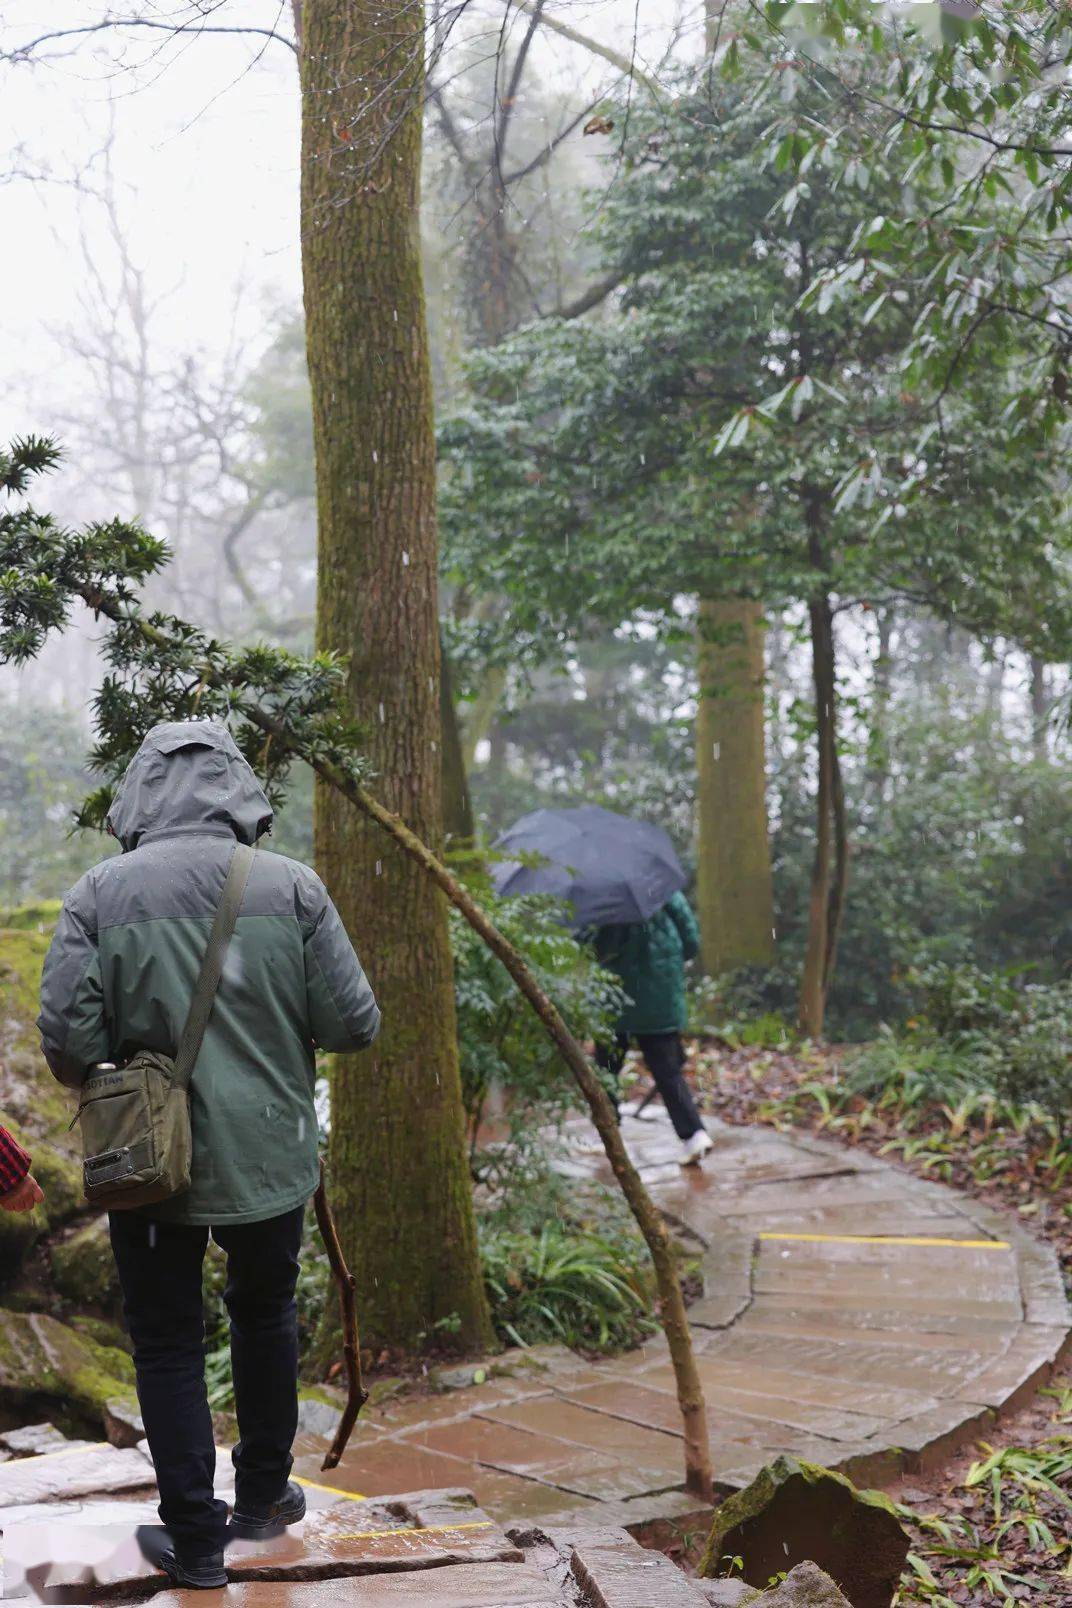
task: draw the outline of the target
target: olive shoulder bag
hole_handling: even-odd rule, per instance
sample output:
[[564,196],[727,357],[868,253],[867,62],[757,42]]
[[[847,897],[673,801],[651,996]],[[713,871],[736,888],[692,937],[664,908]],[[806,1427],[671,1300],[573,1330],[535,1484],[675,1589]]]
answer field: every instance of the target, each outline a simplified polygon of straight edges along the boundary
[[175,1057],[153,1050],[139,1050],[122,1066],[102,1066],[82,1084],[78,1113],[83,1147],[83,1181],[86,1200],[113,1211],[157,1203],[185,1191],[190,1185],[192,1152],[189,1088],[255,854],[253,847],[239,843],[235,847]]

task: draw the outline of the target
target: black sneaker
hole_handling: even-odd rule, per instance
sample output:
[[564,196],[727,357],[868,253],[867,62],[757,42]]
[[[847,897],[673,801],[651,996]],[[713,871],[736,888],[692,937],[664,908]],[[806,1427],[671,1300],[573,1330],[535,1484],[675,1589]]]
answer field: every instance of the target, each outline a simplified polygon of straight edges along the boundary
[[183,1588],[197,1590],[217,1589],[226,1586],[228,1582],[221,1550],[193,1557],[179,1556],[166,1529],[161,1526],[146,1525],[137,1527],[136,1538],[146,1560],[165,1573],[173,1585]]
[[279,1501],[264,1505],[254,1505],[236,1500],[230,1528],[231,1536],[238,1539],[260,1539],[272,1536],[288,1526],[299,1522],[306,1515],[306,1500],[303,1489],[294,1481],[289,1480]]

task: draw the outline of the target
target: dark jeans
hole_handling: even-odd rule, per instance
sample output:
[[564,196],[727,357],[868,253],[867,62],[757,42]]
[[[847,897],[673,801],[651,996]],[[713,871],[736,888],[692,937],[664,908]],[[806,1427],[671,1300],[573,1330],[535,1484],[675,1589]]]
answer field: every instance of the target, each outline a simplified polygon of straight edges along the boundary
[[[680,1033],[635,1034],[635,1040],[663,1100],[678,1138],[686,1141],[703,1127],[690,1089],[684,1077],[685,1051]],[[621,1071],[630,1043],[629,1035],[619,1033],[611,1046],[603,1046],[598,1053],[598,1063],[616,1076]]]
[[[196,1557],[224,1546],[227,1506],[213,1497],[215,1449],[205,1383],[202,1269],[209,1228],[156,1221],[138,1211],[110,1213],[109,1222],[128,1326],[133,1342],[138,1396],[160,1492],[159,1517],[185,1557]],[[297,1333],[295,1291],[304,1207],[257,1223],[214,1227],[210,1232],[228,1256],[224,1297],[230,1320],[231,1351],[239,1441],[233,1452],[237,1500],[245,1504],[269,1504],[280,1498],[292,1465],[291,1448],[297,1425]]]

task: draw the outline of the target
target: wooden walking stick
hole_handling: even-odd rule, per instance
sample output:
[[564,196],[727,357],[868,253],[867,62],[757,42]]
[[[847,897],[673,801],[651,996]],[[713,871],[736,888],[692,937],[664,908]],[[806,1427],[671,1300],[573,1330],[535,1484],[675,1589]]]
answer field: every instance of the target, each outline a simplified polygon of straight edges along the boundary
[[368,1398],[361,1376],[360,1348],[355,1299],[356,1279],[347,1267],[326,1191],[324,1162],[321,1156],[319,1179],[313,1200],[317,1223],[327,1254],[332,1274],[338,1287],[344,1346],[344,1356],[348,1390],[347,1401],[334,1438],[321,1466],[322,1471],[333,1469],[340,1461],[361,1408]]

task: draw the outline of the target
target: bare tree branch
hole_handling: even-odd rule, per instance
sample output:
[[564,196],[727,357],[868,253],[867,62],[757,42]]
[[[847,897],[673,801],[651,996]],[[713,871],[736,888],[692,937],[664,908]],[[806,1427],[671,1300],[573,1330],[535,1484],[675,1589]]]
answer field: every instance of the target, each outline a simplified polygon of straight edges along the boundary
[[43,34],[10,51],[0,52],[0,59],[15,63],[29,61],[41,46],[60,40],[97,34],[106,31],[119,31],[138,28],[165,32],[176,36],[189,33],[200,34],[253,35],[280,42],[297,54],[296,42],[271,29],[252,26],[231,26],[208,24],[192,19],[186,22],[170,23],[138,17],[121,18],[117,17],[84,26],[57,30]]
[[588,118],[600,101],[601,97],[586,106],[566,125],[541,148],[537,155],[522,167],[503,177],[503,187],[508,187],[528,176],[546,163],[558,148],[581,123]]
[[623,274],[617,270],[596,281],[572,301],[553,309],[548,316],[569,320],[581,316],[603,301],[622,283]]
[[660,95],[660,86],[655,78],[644,72],[632,58],[595,39],[556,17],[548,14],[539,6],[539,0],[517,0],[518,8],[530,14],[538,10],[541,24],[606,61],[622,73],[634,79],[656,97]]

